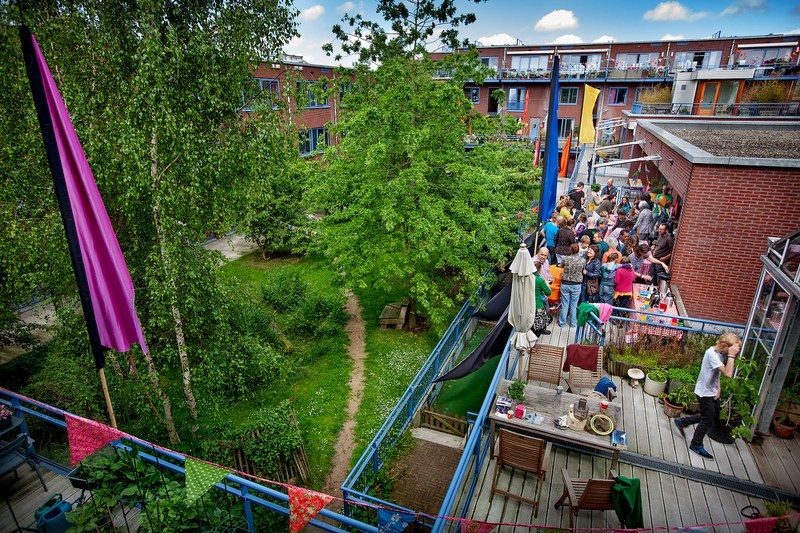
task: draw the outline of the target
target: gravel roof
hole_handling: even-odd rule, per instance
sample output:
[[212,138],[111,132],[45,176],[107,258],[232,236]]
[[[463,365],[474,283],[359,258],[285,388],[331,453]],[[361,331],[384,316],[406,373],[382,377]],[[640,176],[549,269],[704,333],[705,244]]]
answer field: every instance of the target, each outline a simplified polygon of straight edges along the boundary
[[715,156],[728,157],[768,158],[789,159],[800,159],[800,131],[772,130],[721,129],[711,131],[699,129],[665,128],[672,134]]

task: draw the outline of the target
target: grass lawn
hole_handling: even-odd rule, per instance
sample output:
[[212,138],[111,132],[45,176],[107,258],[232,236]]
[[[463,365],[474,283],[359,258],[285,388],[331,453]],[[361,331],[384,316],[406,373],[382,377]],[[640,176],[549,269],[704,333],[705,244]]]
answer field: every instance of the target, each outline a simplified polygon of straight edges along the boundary
[[[316,488],[320,488],[330,468],[336,439],[346,417],[346,408],[349,392],[349,376],[353,366],[347,351],[347,337],[343,330],[340,334],[322,339],[305,339],[289,338],[295,352],[289,356],[297,362],[289,383],[272,385],[269,390],[261,391],[256,400],[242,404],[227,406],[225,416],[234,420],[238,417],[245,417],[263,407],[277,404],[287,398],[292,398],[299,425],[301,429],[313,477],[307,485]],[[274,259],[264,263],[257,252],[229,263],[221,268],[222,276],[235,277],[240,284],[241,290],[247,292],[257,303],[262,301],[261,286],[269,281],[271,274],[276,271],[290,269],[300,274],[313,292],[324,294],[343,293],[342,289],[335,284],[335,275],[325,260],[311,257],[291,257]],[[288,314],[276,315],[276,320],[285,331],[286,322],[290,318]]]

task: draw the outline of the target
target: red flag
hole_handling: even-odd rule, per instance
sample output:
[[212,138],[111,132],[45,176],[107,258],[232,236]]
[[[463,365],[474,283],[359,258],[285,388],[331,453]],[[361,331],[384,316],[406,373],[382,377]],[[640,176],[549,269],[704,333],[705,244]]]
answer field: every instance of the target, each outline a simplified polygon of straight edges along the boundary
[[123,437],[123,433],[113,428],[95,421],[75,416],[65,413],[71,462],[73,467],[85,458],[104,446]]
[[533,164],[534,168],[535,167],[539,164],[540,152],[540,148],[541,136],[540,134],[537,138],[535,148],[535,154]]
[[559,172],[558,177],[566,177],[568,169],[569,155],[571,143],[571,131],[570,131],[563,149],[561,157]]
[[332,496],[317,492],[297,487],[290,486],[288,491],[290,512],[290,531],[295,532],[299,531],[318,514],[319,511],[333,499]]

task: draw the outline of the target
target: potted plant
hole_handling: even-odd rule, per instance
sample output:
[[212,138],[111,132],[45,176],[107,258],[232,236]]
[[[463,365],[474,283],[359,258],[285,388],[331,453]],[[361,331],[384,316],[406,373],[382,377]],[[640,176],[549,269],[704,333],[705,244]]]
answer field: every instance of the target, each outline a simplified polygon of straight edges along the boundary
[[656,367],[646,373],[645,382],[643,388],[645,393],[658,397],[665,390],[667,382],[667,374],[665,369],[661,367]]
[[526,382],[516,379],[509,385],[508,392],[508,397],[518,403],[524,402],[524,389],[526,385]]
[[721,411],[720,422],[710,429],[708,435],[711,439],[721,443],[731,444],[736,438],[752,439],[752,428],[755,422],[752,412],[759,399],[758,385],[760,381],[760,375],[757,360],[738,358],[735,363],[737,374],[735,378],[727,378],[723,376],[721,380],[721,398],[725,400]]
[[693,386],[696,382],[697,376],[696,370],[700,370],[698,368],[674,367],[667,370],[668,385],[667,386],[667,392],[670,392],[675,389],[685,385]]
[[671,392],[666,394],[662,393],[664,401],[664,413],[669,417],[677,417],[683,410],[693,399],[695,394],[685,385],[675,389]]
[[800,403],[800,385],[796,383],[790,387],[783,389],[778,404],[778,408],[783,407],[782,414],[776,414],[773,418],[773,423],[772,432],[778,437],[787,439],[792,438],[793,432],[797,429],[798,425],[794,420],[789,413],[790,404]]
[[4,429],[11,426],[13,422],[12,415],[13,417],[13,411],[7,408],[4,404],[0,404],[0,429]]

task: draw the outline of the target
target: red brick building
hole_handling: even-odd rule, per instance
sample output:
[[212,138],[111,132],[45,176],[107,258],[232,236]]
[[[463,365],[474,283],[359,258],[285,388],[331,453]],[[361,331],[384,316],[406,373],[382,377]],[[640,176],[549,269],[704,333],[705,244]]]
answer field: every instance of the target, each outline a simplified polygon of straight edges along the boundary
[[[548,107],[550,75],[554,55],[559,54],[561,62],[558,120],[560,138],[565,138],[570,130],[576,131],[579,125],[585,82],[601,90],[597,110],[602,120],[621,118],[624,112],[632,109],[642,89],[657,86],[666,86],[672,89],[673,101],[697,106],[697,111],[688,114],[717,114],[720,108],[739,101],[746,88],[755,82],[776,78],[784,82],[790,94],[797,95],[799,40],[797,35],[771,35],[767,36],[670,41],[653,41],[564,45],[526,45],[479,47],[480,60],[496,73],[496,77],[465,85],[465,94],[479,113],[515,116],[526,124],[525,134],[533,133],[546,116]],[[491,95],[496,88],[505,92],[505,105],[500,105]],[[439,52],[434,58],[447,55]]]
[[680,207],[675,233],[675,245],[671,267],[673,288],[677,288],[688,315],[727,322],[746,323],[761,270],[759,258],[767,249],[767,238],[784,235],[800,226],[800,210],[796,207],[800,196],[800,122],[692,120],[673,120],[638,120],[633,140],[644,141],[642,146],[635,146],[632,156],[660,155],[661,161],[647,162],[649,175],[661,175],[673,189],[673,196]]

